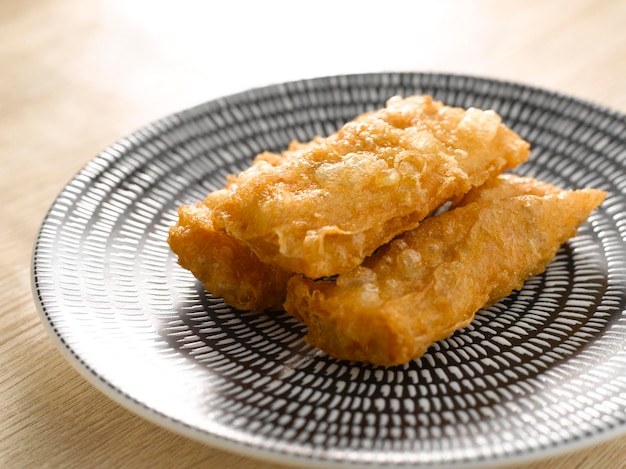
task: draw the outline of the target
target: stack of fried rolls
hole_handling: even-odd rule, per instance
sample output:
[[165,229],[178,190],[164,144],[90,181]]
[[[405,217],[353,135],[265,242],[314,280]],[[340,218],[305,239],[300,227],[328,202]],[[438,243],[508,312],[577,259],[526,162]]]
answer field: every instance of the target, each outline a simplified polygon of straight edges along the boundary
[[531,145],[504,125],[495,111],[451,107],[424,95],[389,99],[384,109],[360,115],[330,136],[305,143],[293,142],[283,154],[265,152],[257,156],[247,170],[228,178],[226,186],[195,205],[180,206],[178,223],[170,229],[168,241],[181,266],[191,271],[209,292],[236,308],[246,310],[283,308],[308,326],[307,341],[337,358],[388,366],[402,364],[422,355],[432,343],[471,323],[476,311],[518,290],[529,277],[543,272],[558,250],[601,203],[607,194],[596,189],[562,190],[544,182],[504,173],[529,159]]

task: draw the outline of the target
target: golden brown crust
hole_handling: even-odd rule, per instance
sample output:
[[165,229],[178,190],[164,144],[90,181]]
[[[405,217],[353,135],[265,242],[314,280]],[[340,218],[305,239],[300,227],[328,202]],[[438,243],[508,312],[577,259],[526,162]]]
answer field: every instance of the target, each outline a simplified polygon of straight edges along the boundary
[[[400,236],[364,261],[363,265],[333,281],[315,281],[299,276],[292,277],[288,284],[286,310],[307,324],[309,342],[337,358],[369,362],[380,365],[391,365],[404,363],[423,354],[432,343],[469,324],[478,309],[507,295],[513,290],[520,288],[527,278],[543,271],[562,243],[575,234],[578,227],[603,200],[606,194],[592,189],[555,192],[555,188],[519,178],[498,178],[499,189],[490,186],[488,198],[473,194],[476,201],[426,220],[417,228]],[[525,195],[526,190],[535,195]]]
[[458,207],[483,200],[493,200],[522,195],[534,195],[543,196],[562,192],[562,189],[543,181],[530,177],[522,177],[512,174],[501,174],[489,180],[484,184],[471,190],[457,203],[454,206]]
[[196,278],[202,282],[205,289],[215,295],[221,297],[230,305],[243,310],[277,309],[281,307],[285,297],[287,280],[290,274],[280,268],[263,263],[248,247],[225,232],[215,229],[212,220],[213,208],[222,200],[230,195],[238,185],[256,177],[269,169],[297,157],[311,145],[316,143],[316,139],[308,143],[291,142],[287,151],[280,154],[265,152],[258,155],[250,167],[238,175],[228,177],[226,187],[208,194],[204,201],[195,205],[183,205],[178,210],[178,222],[169,229],[168,243],[173,252],[178,255],[178,262],[182,267],[191,271]]
[[400,233],[414,227],[433,210],[448,200],[459,198],[474,186],[480,185],[493,176],[526,160],[529,153],[528,143],[504,126],[495,112],[447,107],[425,95],[405,99],[391,98],[385,109],[360,116],[326,139],[320,139],[302,152],[299,157],[277,167],[272,167],[237,185],[230,194],[216,205],[213,220],[217,229],[226,231],[246,245],[263,261],[313,278],[346,272],[360,264],[365,257]]
[[177,253],[179,264],[193,273],[196,278],[202,282],[205,289],[215,295],[223,297],[226,303],[243,310],[252,310],[272,308],[280,308],[285,297],[286,283],[290,274],[280,269],[261,262],[247,247],[227,234],[214,229],[211,220],[211,209],[202,203],[195,206],[183,206],[179,208],[179,222],[170,229],[168,241],[173,252]]

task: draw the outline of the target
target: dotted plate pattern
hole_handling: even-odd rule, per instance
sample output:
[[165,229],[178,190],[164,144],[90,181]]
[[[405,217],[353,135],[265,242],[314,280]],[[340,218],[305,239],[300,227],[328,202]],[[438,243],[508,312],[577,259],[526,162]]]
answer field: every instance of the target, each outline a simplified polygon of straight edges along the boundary
[[[218,99],[164,118],[113,144],[94,159],[61,192],[45,218],[34,251],[33,290],[43,321],[70,362],[105,394],[155,423],[224,449],[298,466],[355,467],[383,466],[466,467],[514,462],[561,452],[625,432],[626,421],[626,118],[621,114],[578,99],[522,85],[474,77],[441,74],[385,73],[320,78],[272,86]],[[579,231],[579,235],[563,246],[544,274],[529,279],[521,291],[478,313],[472,325],[433,345],[424,357],[403,366],[384,368],[334,360],[304,342],[305,327],[283,312],[240,312],[203,290],[201,285],[177,264],[166,243],[168,227],[175,223],[177,206],[201,200],[209,191],[222,187],[228,174],[243,170],[259,151],[283,151],[291,140],[329,134],[361,112],[381,107],[390,96],[428,93],[450,105],[496,109],[507,124],[532,143],[531,159],[515,171],[568,188],[590,186],[609,191],[607,200]]]

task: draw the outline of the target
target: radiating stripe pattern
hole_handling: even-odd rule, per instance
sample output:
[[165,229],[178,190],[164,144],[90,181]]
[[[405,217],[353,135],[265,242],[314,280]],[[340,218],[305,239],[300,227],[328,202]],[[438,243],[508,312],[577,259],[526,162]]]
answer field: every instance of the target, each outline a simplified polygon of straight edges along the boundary
[[[386,73],[319,78],[267,87],[215,100],[162,119],[110,146],[87,165],[58,196],[43,223],[34,251],[33,289],[44,322],[74,365],[107,395],[163,425],[226,449],[297,464],[316,463],[342,467],[420,464],[429,467],[513,461],[624,432],[626,418],[626,118],[619,113],[571,97],[518,84],[466,76],[420,73]],[[305,327],[281,311],[239,312],[202,289],[189,273],[178,266],[166,243],[168,227],[175,222],[177,205],[202,199],[209,191],[223,186],[226,175],[243,170],[258,151],[282,151],[292,139],[305,140],[332,132],[359,113],[383,106],[389,96],[428,93],[448,104],[496,109],[507,124],[532,143],[532,157],[516,171],[568,188],[590,186],[609,191],[606,202],[559,252],[544,274],[529,279],[521,291],[478,313],[473,324],[431,347],[425,356],[404,366],[381,368],[332,359],[304,342]]]

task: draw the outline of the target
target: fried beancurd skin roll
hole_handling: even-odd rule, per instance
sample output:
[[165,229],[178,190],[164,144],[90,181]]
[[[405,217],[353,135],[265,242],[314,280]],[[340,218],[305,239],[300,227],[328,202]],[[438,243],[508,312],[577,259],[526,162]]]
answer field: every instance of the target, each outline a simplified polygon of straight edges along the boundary
[[[502,298],[521,287],[526,279],[543,271],[565,241],[576,234],[577,229],[603,200],[606,193],[591,189],[554,192],[547,185],[548,195],[510,195],[517,189],[504,179],[497,182],[506,186],[502,190],[504,198],[497,198],[498,191],[492,191],[490,196],[427,219],[417,228],[400,236],[365,260],[363,264],[347,274],[338,276],[335,281],[315,281],[299,276],[290,278],[285,306],[287,311],[308,325],[307,341],[337,358],[388,366],[405,363],[422,355],[432,343],[445,338],[471,322],[477,310]],[[519,188],[523,188],[523,181],[513,181]]]
[[239,184],[257,176],[269,168],[277,166],[299,156],[308,146],[315,144],[315,140],[308,143],[292,142],[287,151],[281,154],[265,152],[257,156],[250,167],[238,175],[228,177],[226,188],[210,193],[203,202],[193,205],[182,205],[178,211],[178,221],[169,231],[168,242],[172,251],[178,256],[178,263],[184,268],[189,270],[203,285],[205,289],[214,295],[222,297],[226,303],[239,309],[245,310],[280,309],[285,298],[287,278],[291,275],[282,269],[262,263],[248,247],[225,232],[215,229],[212,220],[214,206],[229,195]]
[[445,106],[426,95],[405,98],[391,98],[383,109],[365,114],[348,123],[334,134],[317,142],[296,158],[238,186],[214,211],[214,225],[250,247],[262,261],[315,278],[347,272],[359,265],[365,257],[400,233],[413,228],[432,211],[447,201],[459,199],[474,186],[478,186],[497,174],[526,160],[529,154],[529,144],[505,126],[495,112]]

